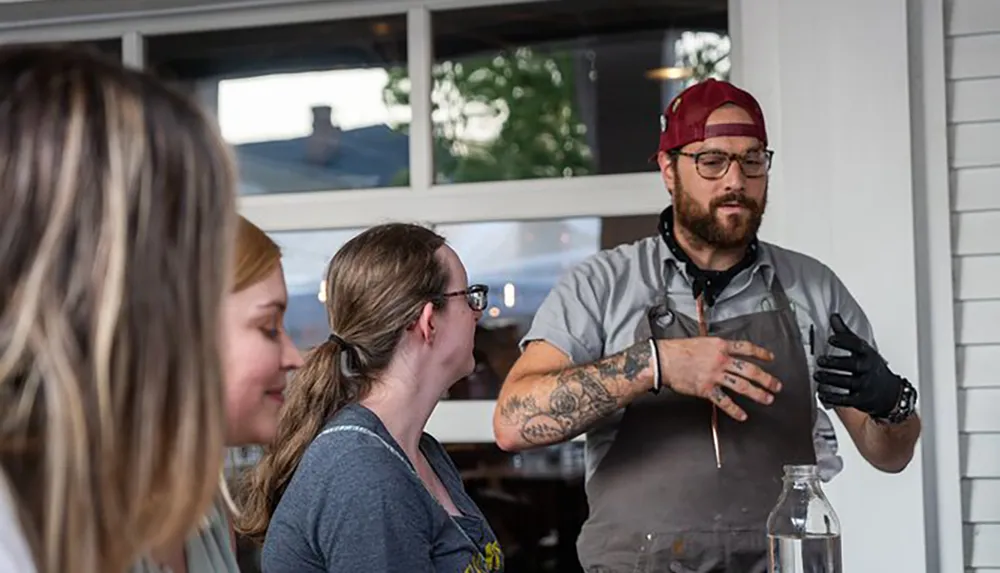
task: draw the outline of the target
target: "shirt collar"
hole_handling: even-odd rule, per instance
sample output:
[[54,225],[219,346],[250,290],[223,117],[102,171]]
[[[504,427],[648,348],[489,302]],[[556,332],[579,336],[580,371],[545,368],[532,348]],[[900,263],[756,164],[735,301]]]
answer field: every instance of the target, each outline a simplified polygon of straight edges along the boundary
[[[764,279],[768,289],[772,288],[774,276],[774,257],[771,245],[763,241],[758,240],[758,258],[750,268],[751,278],[759,273]],[[687,276],[685,266],[674,254],[662,239],[656,240],[657,258],[663,261],[665,268],[680,272],[686,281],[690,283],[691,277]]]

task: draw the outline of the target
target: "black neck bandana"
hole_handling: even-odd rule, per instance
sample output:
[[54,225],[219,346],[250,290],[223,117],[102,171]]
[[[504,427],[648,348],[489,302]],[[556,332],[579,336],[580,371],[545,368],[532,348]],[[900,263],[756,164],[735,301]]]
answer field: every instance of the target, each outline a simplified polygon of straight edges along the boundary
[[720,271],[714,270],[704,270],[698,267],[676,241],[673,225],[673,215],[672,206],[668,206],[661,214],[658,225],[658,229],[662,238],[676,259],[685,266],[685,271],[692,281],[692,290],[694,298],[704,295],[704,302],[709,306],[713,306],[717,298],[734,277],[754,264],[758,257],[758,241],[756,237],[751,240],[742,259],[733,266],[728,269]]

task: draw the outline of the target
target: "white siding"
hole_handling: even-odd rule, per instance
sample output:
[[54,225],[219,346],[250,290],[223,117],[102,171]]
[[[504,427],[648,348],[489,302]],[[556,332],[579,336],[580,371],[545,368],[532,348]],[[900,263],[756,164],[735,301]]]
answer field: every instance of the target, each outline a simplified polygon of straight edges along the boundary
[[946,6],[949,149],[950,153],[955,307],[963,512],[965,525],[966,567],[978,573],[1000,572],[1000,186],[1000,6],[996,0],[951,0]]

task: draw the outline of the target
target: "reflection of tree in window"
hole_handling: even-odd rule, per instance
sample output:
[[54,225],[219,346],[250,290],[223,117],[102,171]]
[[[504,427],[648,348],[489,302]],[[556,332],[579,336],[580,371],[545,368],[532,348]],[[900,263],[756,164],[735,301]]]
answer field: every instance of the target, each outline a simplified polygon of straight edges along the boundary
[[687,83],[689,85],[711,77],[722,80],[729,80],[731,64],[730,60],[731,44],[729,37],[709,32],[684,32],[674,46],[677,59],[676,66],[691,69],[691,76]]
[[[576,81],[572,51],[541,52],[526,46],[507,52],[439,63],[433,67],[433,98],[437,108],[434,119],[435,161],[439,179],[456,182],[465,182],[588,175],[594,172],[593,159],[586,141],[586,125],[582,122],[575,100]],[[409,85],[402,70],[393,70],[384,93],[388,105],[409,104]]]

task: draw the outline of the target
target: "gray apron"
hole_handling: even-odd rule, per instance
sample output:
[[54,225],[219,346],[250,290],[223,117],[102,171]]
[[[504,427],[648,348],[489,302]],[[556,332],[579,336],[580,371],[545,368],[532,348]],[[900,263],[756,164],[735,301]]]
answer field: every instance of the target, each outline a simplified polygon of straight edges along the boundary
[[[719,410],[718,433],[722,466],[718,469],[711,429],[712,403],[705,399],[676,394],[668,389],[636,399],[624,411],[613,443],[586,485],[590,513],[577,542],[579,558],[586,572],[752,573],[767,572],[766,519],[782,490],[783,464],[814,464],[813,423],[813,398],[806,357],[796,320],[780,282],[774,275],[769,309],[708,325],[708,335],[733,340],[748,340],[773,352],[774,361],[759,365],[782,381],[783,388],[770,406],[761,405],[733,392],[728,393],[748,414],[747,422],[737,422]],[[656,338],[673,339],[699,336],[698,321],[672,311],[666,303],[653,307],[637,329],[636,340]]]

